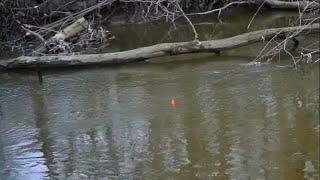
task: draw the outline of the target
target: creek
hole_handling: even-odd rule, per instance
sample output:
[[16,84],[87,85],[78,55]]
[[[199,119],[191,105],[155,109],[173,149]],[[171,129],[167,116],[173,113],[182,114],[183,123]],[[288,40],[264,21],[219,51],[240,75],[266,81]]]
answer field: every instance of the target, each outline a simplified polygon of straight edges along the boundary
[[[248,64],[264,45],[257,44],[226,52],[220,55],[205,54],[163,58],[159,61],[150,60],[146,62],[113,67],[105,67],[46,69],[42,71],[43,81],[39,83],[37,73],[31,70],[0,72],[0,179],[16,180],[31,179],[304,179],[319,179],[319,65],[293,68],[291,58],[282,57],[281,61],[255,66]],[[147,24],[120,26],[111,28],[118,38],[106,49],[92,49],[93,52],[119,51],[162,42],[186,41],[193,34],[186,23],[177,24],[177,29],[168,33],[171,24],[156,22]],[[192,19],[195,23],[201,39],[221,38],[245,32],[253,13],[242,12],[238,15],[230,13],[220,17],[224,23],[219,23],[215,15]],[[286,26],[293,13],[288,12],[281,16],[266,12],[257,16],[250,30],[272,27]],[[310,43],[314,40],[314,36],[302,38],[304,43]]]

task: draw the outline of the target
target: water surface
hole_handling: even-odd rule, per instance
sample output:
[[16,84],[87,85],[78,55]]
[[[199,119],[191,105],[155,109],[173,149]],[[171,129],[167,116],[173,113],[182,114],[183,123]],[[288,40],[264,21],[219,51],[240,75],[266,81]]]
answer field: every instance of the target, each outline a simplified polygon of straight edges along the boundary
[[[125,67],[81,70],[71,70],[64,72],[48,71],[44,73],[43,84],[39,84],[35,72],[4,73],[0,75],[1,83],[0,115],[1,119],[0,146],[0,179],[39,179],[43,178],[66,179],[93,179],[97,178],[124,179],[247,179],[297,179],[308,177],[315,179],[319,177],[319,67],[313,67],[306,70],[273,66],[275,65],[248,66],[242,60],[214,61],[199,60],[199,63],[188,62],[178,65],[174,63],[153,64],[153,63]],[[172,107],[169,101],[176,98],[176,106]]]

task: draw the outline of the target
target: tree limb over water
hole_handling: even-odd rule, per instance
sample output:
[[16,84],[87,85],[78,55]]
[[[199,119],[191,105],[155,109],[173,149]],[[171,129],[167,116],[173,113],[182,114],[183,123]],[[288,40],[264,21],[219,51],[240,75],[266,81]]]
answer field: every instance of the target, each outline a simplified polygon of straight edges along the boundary
[[197,41],[173,43],[164,43],[146,47],[143,47],[131,50],[120,52],[99,54],[83,55],[57,56],[43,56],[39,57],[25,56],[18,57],[18,58],[0,61],[0,66],[11,69],[16,68],[50,67],[73,66],[80,65],[103,64],[122,64],[143,61],[151,58],[189,53],[218,52],[232,49],[243,46],[276,38],[282,38],[291,39],[299,35],[319,33],[320,31],[320,23],[313,23],[313,24],[291,27],[267,29],[256,31],[246,33],[224,39],[204,41]]
[[220,13],[219,14],[219,16],[223,9],[224,10],[232,6],[243,4],[259,4],[259,3],[263,4],[268,7],[276,9],[293,9],[297,10],[318,9],[320,8],[320,3],[315,1],[290,1],[270,0],[264,0],[252,1],[248,0],[250,1],[237,1],[231,2],[220,8],[214,9],[209,11],[193,13],[188,14],[189,16],[194,15],[204,15],[216,12]]
[[266,5],[272,7],[270,8],[287,9],[319,9],[320,7],[320,3],[315,1],[289,1],[271,0],[265,0]]

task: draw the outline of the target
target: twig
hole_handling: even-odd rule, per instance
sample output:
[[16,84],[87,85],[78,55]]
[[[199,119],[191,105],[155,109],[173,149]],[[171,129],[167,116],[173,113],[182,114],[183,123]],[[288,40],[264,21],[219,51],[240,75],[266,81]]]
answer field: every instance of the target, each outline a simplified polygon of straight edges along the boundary
[[184,17],[188,22],[192,28],[194,35],[194,41],[198,41],[198,34],[192,22],[191,21],[186,15],[182,9],[177,1],[176,2],[176,7],[177,7]]
[[198,15],[204,15],[219,11],[220,12],[225,9],[232,5],[241,4],[248,4],[251,2],[245,1],[241,1],[237,2],[232,2],[220,8],[209,11],[197,13],[191,13],[187,14],[187,16]]
[[247,27],[248,30],[249,28],[251,25],[251,24],[258,13],[265,3],[265,0],[259,7],[258,9],[252,18]]
[[39,34],[26,28],[22,26],[21,26],[24,30],[31,34],[35,36],[39,39],[44,43],[46,42],[44,38]]

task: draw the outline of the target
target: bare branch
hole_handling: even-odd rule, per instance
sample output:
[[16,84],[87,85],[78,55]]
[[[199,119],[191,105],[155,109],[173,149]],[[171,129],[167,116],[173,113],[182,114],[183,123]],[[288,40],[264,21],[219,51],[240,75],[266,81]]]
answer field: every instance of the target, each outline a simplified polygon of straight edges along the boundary
[[197,15],[204,15],[216,12],[219,12],[220,15],[221,11],[229,7],[230,6],[238,4],[248,4],[251,2],[247,1],[236,1],[238,2],[233,2],[229,3],[226,5],[220,8],[211,10],[211,11],[202,12],[198,13],[193,13],[187,14],[188,16]]
[[35,36],[39,39],[44,43],[46,42],[44,38],[39,34],[26,28],[23,26],[20,27],[22,28],[26,31],[28,31],[26,32]]
[[198,34],[192,22],[191,21],[186,15],[182,9],[177,1],[176,2],[176,6],[182,14],[184,17],[188,22],[192,28],[194,35],[194,41],[197,41],[198,39]]

